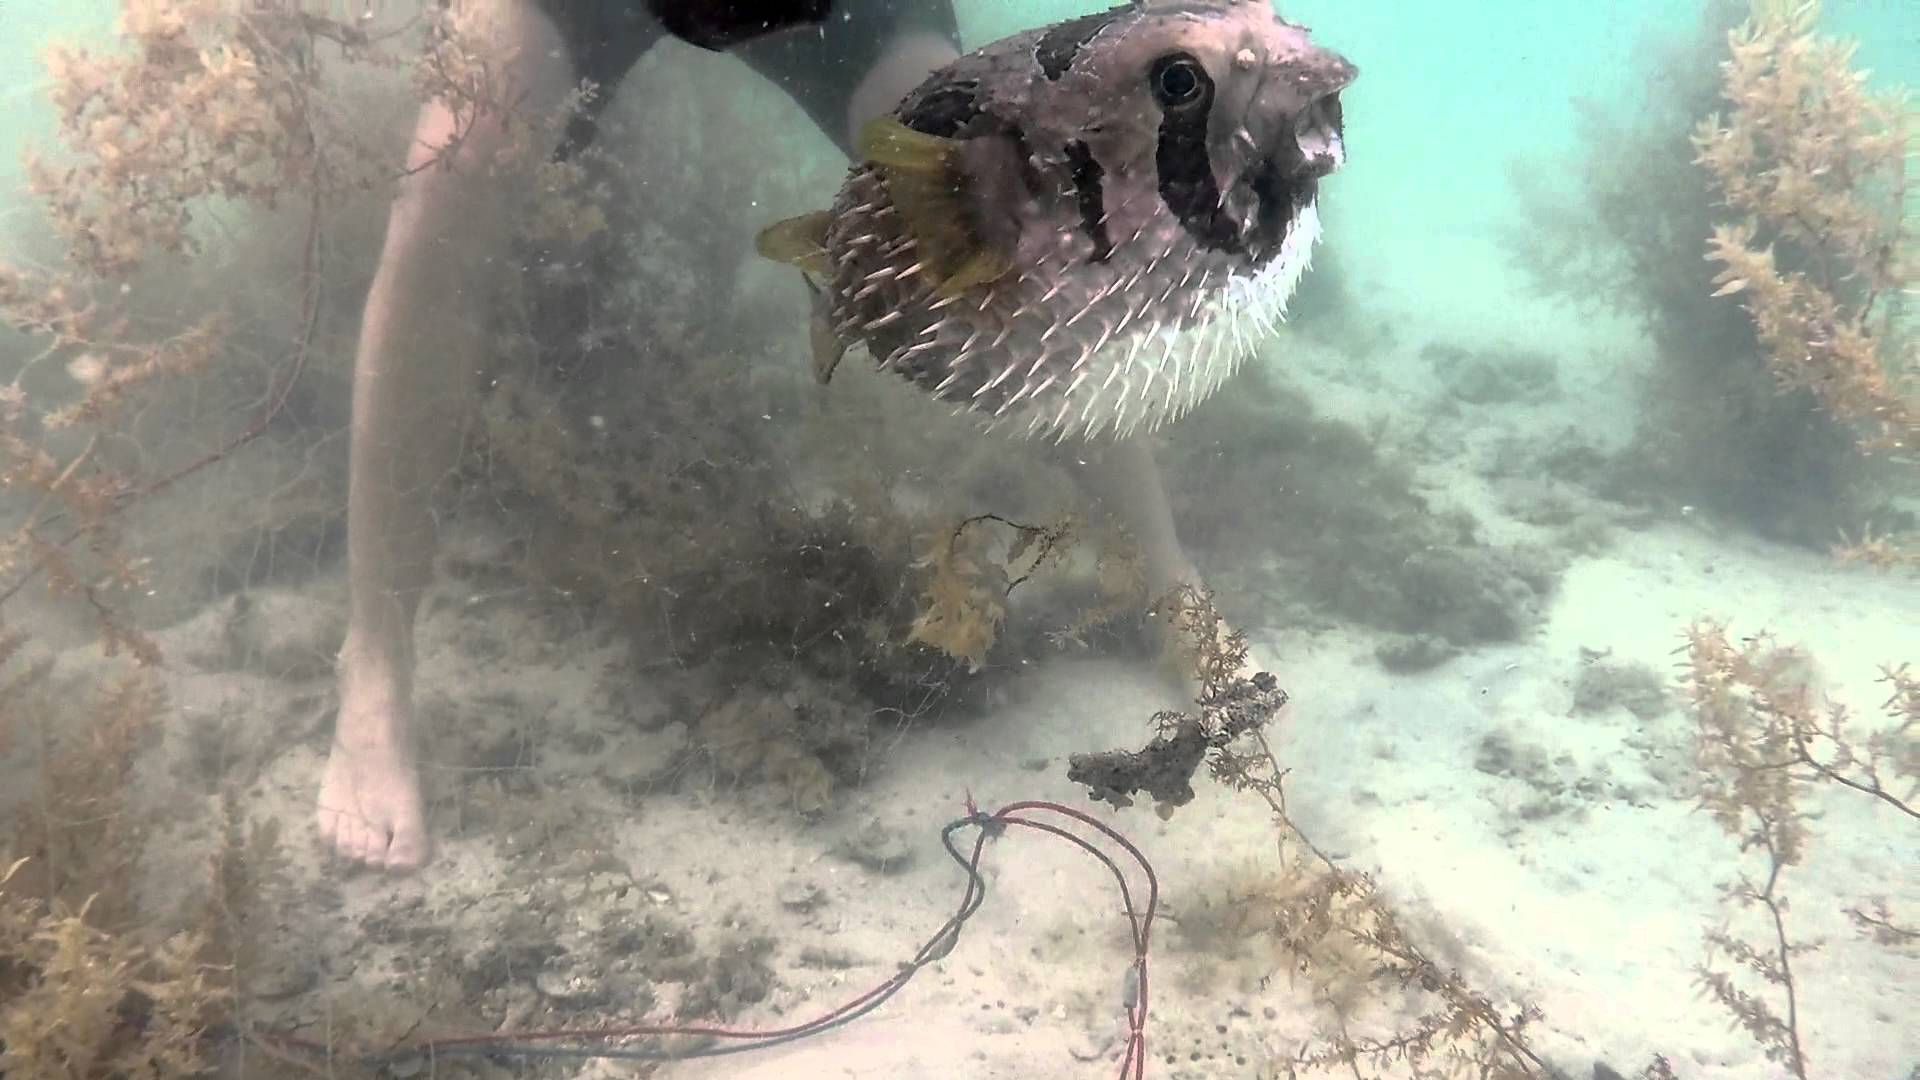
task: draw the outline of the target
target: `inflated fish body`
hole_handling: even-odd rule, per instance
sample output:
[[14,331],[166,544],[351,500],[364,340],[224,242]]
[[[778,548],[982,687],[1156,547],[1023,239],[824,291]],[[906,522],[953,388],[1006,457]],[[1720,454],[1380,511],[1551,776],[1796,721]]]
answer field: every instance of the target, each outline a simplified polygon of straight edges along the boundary
[[1357,74],[1345,58],[1309,43],[1307,30],[1278,19],[1267,0],[1139,0],[1130,5],[1017,35],[972,52],[937,72],[864,133],[862,152],[828,211],[777,224],[761,235],[761,253],[801,266],[816,288],[815,370],[826,379],[848,345],[864,343],[878,363],[949,401],[1057,438],[1130,433],[1177,417],[1218,389],[1280,318],[1319,235],[1317,182],[1345,162],[1339,93]]

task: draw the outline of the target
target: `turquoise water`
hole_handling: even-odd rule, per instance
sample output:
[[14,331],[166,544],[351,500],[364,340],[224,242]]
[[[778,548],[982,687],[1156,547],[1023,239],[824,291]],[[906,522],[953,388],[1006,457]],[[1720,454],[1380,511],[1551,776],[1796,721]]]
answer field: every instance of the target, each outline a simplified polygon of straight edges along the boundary
[[[56,343],[30,321],[0,338],[0,387],[16,386],[51,466],[1,445],[0,531],[3,558],[0,652],[0,867],[30,858],[1,899],[0,1076],[64,1076],[23,1049],[60,1009],[50,954],[21,934],[51,865],[57,916],[97,891],[96,924],[133,949],[194,929],[212,992],[190,1048],[241,1077],[377,1065],[392,1075],[606,1077],[654,1066],[570,1054],[663,1045],[549,1035],[632,1025],[722,1025],[761,1033],[815,1017],[933,957],[873,1014],[750,1053],[659,1065],[663,1077],[1104,1077],[1125,1069],[1141,954],[1152,958],[1144,1076],[1271,1078],[1330,1045],[1396,1038],[1480,994],[1519,1034],[1504,1039],[1480,1018],[1441,1043],[1531,1077],[1637,1076],[1660,1054],[1681,1078],[1891,1080],[1920,1076],[1914,744],[1888,709],[1888,671],[1920,658],[1920,593],[1911,564],[1877,573],[1827,550],[1863,533],[1920,543],[1920,493],[1910,456],[1860,457],[1847,430],[1772,392],[1735,301],[1709,303],[1701,180],[1659,142],[1655,55],[1697,38],[1699,3],[1416,5],[1348,0],[1286,6],[1362,72],[1343,98],[1348,166],[1322,184],[1326,235],[1286,325],[1218,398],[1153,440],[1150,458],[985,438],[852,355],[824,388],[811,372],[805,290],[751,250],[763,225],[828,203],[845,163],[793,103],[735,62],[669,43],[643,61],[611,104],[590,179],[609,226],[587,242],[504,233],[567,205],[474,200],[437,231],[408,346],[452,355],[459,376],[398,427],[415,449],[444,434],[453,465],[423,478],[391,465],[438,541],[413,642],[414,753],[433,858],[404,874],[353,866],[323,807],[348,613],[346,506],[353,365],[390,209],[384,181],[309,222],[298,198],[270,210],[197,202],[198,250],[89,293],[127,320]],[[1769,700],[1735,686],[1721,703],[1750,732],[1781,699],[1823,724],[1844,708],[1855,762],[1817,731],[1810,744],[1851,786],[1790,772],[1806,852],[1781,874],[1800,1064],[1739,1029],[1698,975],[1715,928],[1773,955],[1774,926],[1721,889],[1770,865],[1700,810],[1716,791],[1710,710],[1686,696],[1712,664],[1710,621],[1767,671]],[[1291,703],[1267,727],[1287,811],[1201,775],[1193,801],[1163,815],[1097,801],[1067,774],[1072,756],[1145,745],[1162,709],[1205,714],[1166,669],[1157,622],[1142,615],[1155,528],[1163,522]],[[57,274],[61,251],[17,164],[53,132],[40,50],[57,39],[109,50],[116,3],[0,5],[0,262]],[[983,849],[985,903],[954,942],[940,935],[970,879],[939,846],[941,825],[1022,798],[1080,810],[1138,846],[1161,890],[1150,950],[1127,931],[1127,902],[1088,852],[1016,827]],[[63,428],[50,418],[117,346],[176,334],[218,312],[229,322],[205,369],[138,390],[111,424]],[[1820,29],[1854,39],[1879,88],[1920,80],[1920,5],[1829,2]],[[1582,294],[1546,296],[1524,257],[1636,233],[1642,215],[1693,231]],[[403,74],[344,68],[333,115],[383,156],[402,148],[414,101]],[[1090,2],[958,0],[965,46],[1096,9]],[[937,655],[925,616],[941,596],[1005,613],[992,644]],[[115,735],[99,693],[135,668],[158,695]],[[61,469],[116,496],[108,528],[45,487]],[[1168,509],[1106,525],[1119,487],[1163,482]],[[95,996],[137,1041],[166,1029],[119,986]],[[1310,918],[1330,868],[1371,875],[1379,909],[1343,891]],[[498,1055],[407,1056],[425,1037],[495,1037]],[[1123,868],[1137,912],[1146,883],[1111,834],[1079,830]],[[1640,200],[1595,211],[1593,174]],[[1581,217],[1584,233],[1541,219],[1534,194]],[[1380,950],[1380,912],[1391,912],[1412,951]],[[1628,138],[1594,146],[1583,106]],[[1785,1016],[1780,983],[1738,982]],[[1358,1075],[1415,1076],[1387,1054]],[[1764,629],[1803,655],[1765,654]]]
[[[1502,287],[1496,253],[1432,243],[1436,236],[1472,239],[1511,208],[1506,170],[1512,159],[1562,155],[1574,148],[1575,99],[1622,103],[1636,100],[1644,75],[1632,63],[1660,33],[1684,33],[1698,20],[1699,4],[1636,2],[1598,5],[1479,5],[1463,11],[1444,5],[1298,4],[1283,11],[1359,63],[1364,76],[1347,96],[1355,165],[1328,198],[1331,208],[1407,207],[1427,223],[1417,232],[1372,227],[1383,219],[1363,209],[1342,224],[1367,236],[1347,247],[1401,274],[1417,275],[1421,289],[1473,286],[1485,275]],[[6,80],[7,113],[0,130],[9,145],[45,134],[46,117],[37,105],[34,56],[52,35],[95,32],[111,20],[112,7],[91,3],[29,6],[10,11],[0,46],[0,70],[22,73]],[[1860,42],[1859,63],[1885,85],[1912,85],[1920,71],[1920,50],[1911,10],[1901,3],[1827,3],[1822,25]],[[958,8],[964,42],[973,46],[1021,29],[1095,9],[1099,6],[1045,0],[1029,4],[961,4]],[[13,169],[17,155],[8,154],[0,169]]]

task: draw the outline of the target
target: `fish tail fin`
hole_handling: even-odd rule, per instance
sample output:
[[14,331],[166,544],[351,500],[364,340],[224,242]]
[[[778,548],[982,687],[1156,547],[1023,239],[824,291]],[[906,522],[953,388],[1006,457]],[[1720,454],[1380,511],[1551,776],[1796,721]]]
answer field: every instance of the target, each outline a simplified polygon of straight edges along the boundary
[[826,237],[831,215],[825,211],[818,211],[778,221],[761,230],[756,237],[755,246],[758,254],[769,260],[795,266],[804,271],[825,276],[831,273],[826,247]]

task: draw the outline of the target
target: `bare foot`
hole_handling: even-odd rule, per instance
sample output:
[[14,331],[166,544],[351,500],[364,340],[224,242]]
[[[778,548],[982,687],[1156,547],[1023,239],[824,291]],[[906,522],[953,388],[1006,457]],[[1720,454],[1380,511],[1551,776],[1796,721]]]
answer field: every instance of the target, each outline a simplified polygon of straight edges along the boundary
[[406,754],[350,749],[335,742],[321,782],[317,815],[322,840],[341,856],[377,868],[401,871],[415,870],[428,859],[429,849],[417,773]]
[[407,689],[379,676],[381,665],[355,661],[351,649],[341,657],[341,704],[333,746],[321,781],[317,809],[317,823],[322,841],[342,857],[379,869],[410,871],[422,866],[431,855],[420,785],[411,749],[406,712],[410,709]]

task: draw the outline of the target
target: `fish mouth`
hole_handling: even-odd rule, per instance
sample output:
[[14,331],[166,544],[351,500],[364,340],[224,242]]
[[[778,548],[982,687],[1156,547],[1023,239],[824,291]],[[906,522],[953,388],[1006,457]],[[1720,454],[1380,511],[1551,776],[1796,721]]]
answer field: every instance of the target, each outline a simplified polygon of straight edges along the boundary
[[1291,160],[1278,163],[1284,171],[1299,179],[1316,180],[1331,174],[1342,166],[1345,160],[1342,109],[1338,92],[1333,92],[1316,99],[1298,113],[1294,122],[1291,144],[1285,156]]
[[1337,92],[1330,92],[1312,101],[1297,113],[1290,128],[1271,153],[1260,160],[1252,175],[1252,186],[1263,208],[1263,231],[1277,238],[1298,209],[1317,198],[1318,182],[1345,164],[1341,106]]

